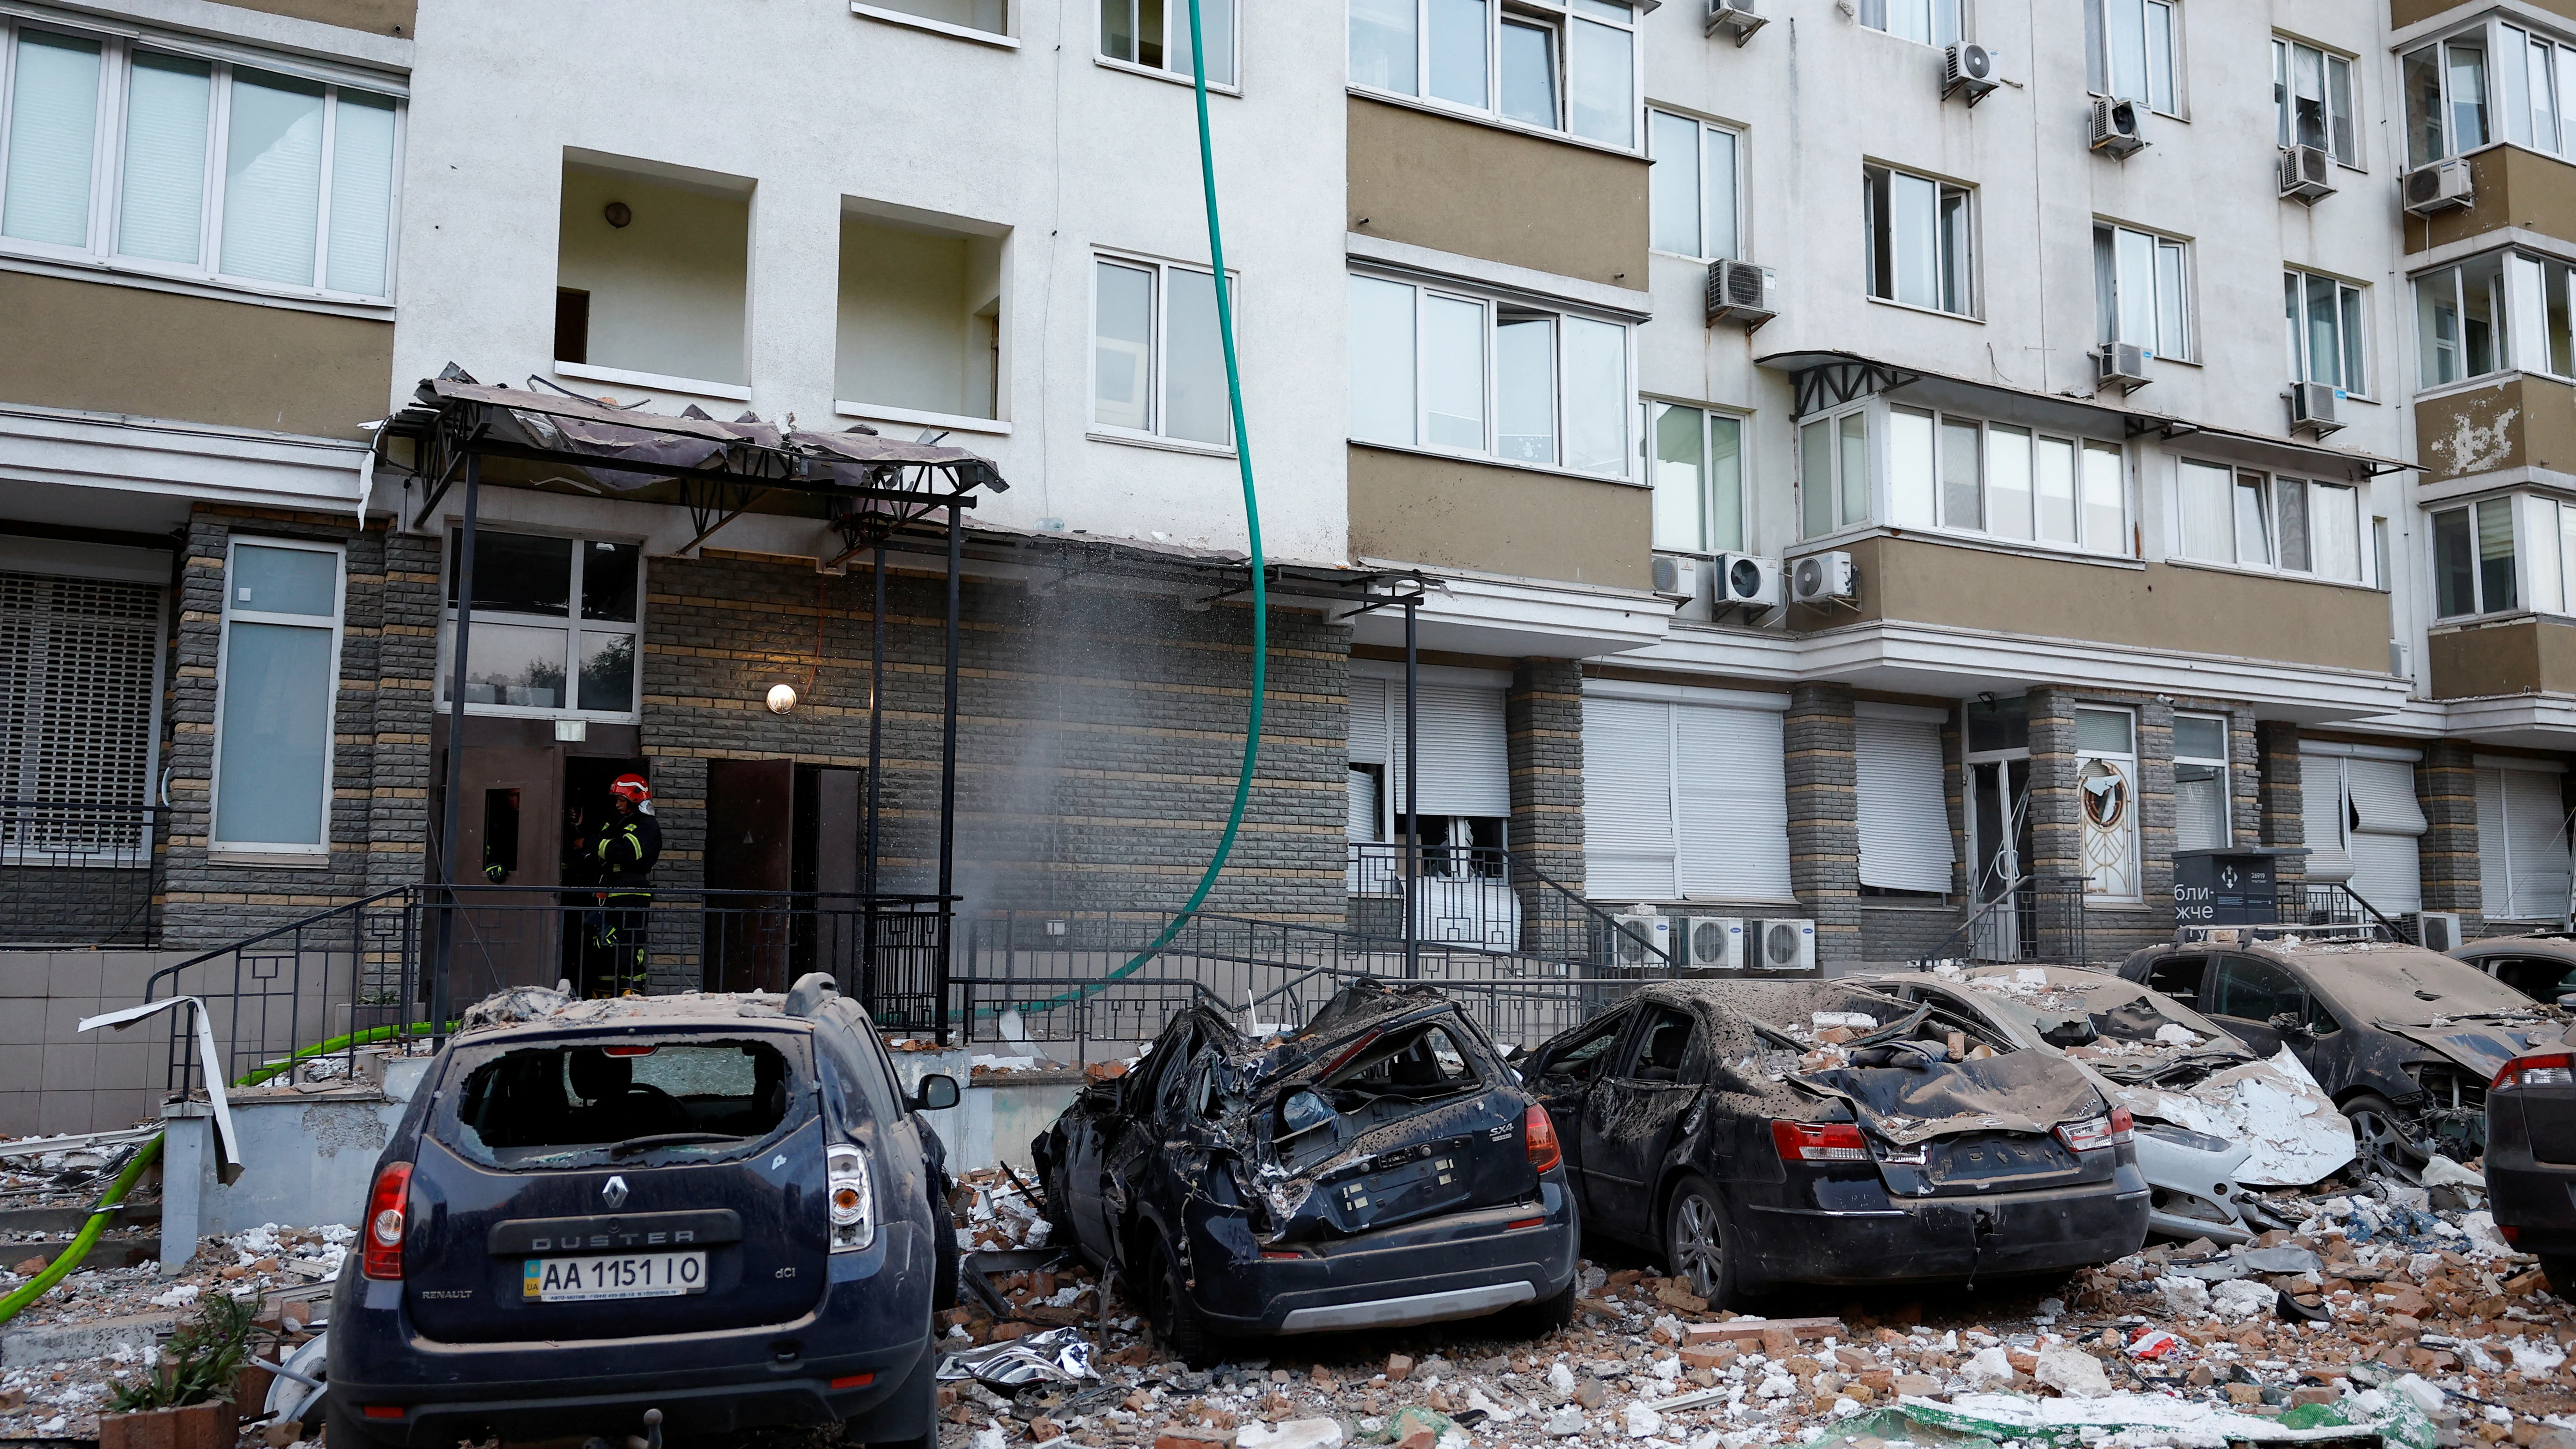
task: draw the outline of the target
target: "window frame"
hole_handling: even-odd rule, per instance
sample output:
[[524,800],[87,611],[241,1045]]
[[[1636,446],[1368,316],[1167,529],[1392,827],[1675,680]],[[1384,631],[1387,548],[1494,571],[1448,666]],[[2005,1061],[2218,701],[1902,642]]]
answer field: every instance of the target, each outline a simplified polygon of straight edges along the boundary
[[[210,854],[303,857],[318,861],[327,860],[333,848],[332,825],[340,696],[342,692],[341,663],[347,624],[348,559],[345,545],[310,539],[236,533],[226,538],[223,576],[223,602],[218,617],[218,655],[208,771],[206,842]],[[249,841],[220,838],[226,695],[230,688],[232,625],[236,622],[319,629],[318,616],[236,608],[234,581],[238,550],[244,545],[323,553],[333,557],[335,578],[333,605],[327,628],[331,639],[326,673],[328,722],[323,748],[318,843]]]
[[[2285,150],[2304,143],[2298,141],[2293,92],[2293,74],[2298,52],[2306,51],[2320,56],[2320,75],[2326,92],[2323,98],[2326,144],[2322,148],[2342,167],[2366,173],[2365,150],[2360,140],[2360,94],[2355,75],[2356,57],[2278,32],[2272,36],[2276,121],[2276,144]],[[2336,146],[2335,79],[2339,67],[2343,78],[2343,91],[2350,110],[2342,119],[2349,143]]]
[[[1982,322],[1982,290],[1977,277],[1982,255],[1976,230],[1980,214],[1975,187],[1904,168],[1864,160],[1864,202],[1865,290],[1870,301],[1928,314]],[[1898,177],[1934,186],[1933,269],[1935,296],[1955,289],[1958,308],[1903,300],[1899,294],[1905,261],[1896,255],[1898,239],[1893,218],[1893,183]],[[1955,228],[1949,222],[1954,197],[1962,208]],[[1883,190],[1891,199],[1884,208],[1878,200]],[[1879,258],[1882,249],[1888,254],[1884,266]]]
[[1966,0],[1927,0],[1927,28],[1930,36],[1921,39],[1889,27],[1887,11],[1892,0],[1859,0],[1854,16],[1858,25],[1909,43],[1922,44],[1938,49],[1967,39]]
[[[1187,0],[1168,0],[1165,5],[1163,49],[1167,64],[1157,67],[1107,54],[1102,48],[1107,10],[1121,0],[1098,0],[1093,27],[1093,59],[1101,66],[1195,88],[1195,73],[1170,66],[1175,31],[1187,32]],[[1242,0],[1202,0],[1227,6],[1232,16],[1232,80],[1207,80],[1209,92],[1242,96],[1243,56]],[[1132,10],[1138,0],[1123,0]]]
[[[2178,455],[2174,460],[2167,561],[2187,566],[2239,570],[2362,588],[2378,588],[2372,556],[2365,489],[2351,481],[2303,475],[2289,475],[2209,457]],[[2185,496],[2185,468],[2213,470],[2226,474],[2229,557],[2217,559],[2191,550],[2189,503]],[[2352,512],[2355,573],[2349,576],[2328,573],[2319,566],[2316,520],[2321,516],[2320,495],[2332,493],[2346,494]],[[2259,491],[2264,553],[2259,559],[2247,555],[2242,494],[2249,487]],[[2305,550],[2305,562],[2296,566],[2285,561],[2291,510],[2285,505],[2294,489],[2301,502],[2297,510],[2300,546]]]
[[[2430,601],[2436,623],[2533,611],[2526,602],[2525,569],[2522,551],[2527,530],[2516,500],[2530,495],[2501,493],[2445,502],[2425,509],[2427,548],[2431,552],[2432,584]],[[2456,516],[2466,520],[2471,609],[2464,611],[2446,611],[2441,550],[2442,520]],[[2510,532],[2509,549],[2502,556],[2511,571],[2507,581],[2513,592],[2512,599],[2500,605],[2489,599],[2488,560],[2482,551],[2482,531],[2491,506],[2500,510]]]
[[[2576,162],[2576,119],[2566,114],[2572,96],[2576,96],[2576,40],[2491,14],[2467,25],[2426,38],[2397,54],[2404,171],[2500,145],[2512,145]],[[2475,104],[2484,136],[2463,145],[2459,124],[2463,101],[2454,91],[2450,46],[2476,46],[2482,56],[2479,73],[2480,95]],[[2425,133],[2424,118],[2406,81],[2409,63],[2430,54],[2435,83],[2439,144],[2436,153],[2419,159],[2417,143]],[[2552,61],[2543,74],[2554,100],[2547,112],[2553,136],[2540,136],[2541,109],[2532,103],[2532,50],[2548,48]],[[2510,49],[2521,63],[2506,72],[2498,59]]]
[[[2435,391],[2512,371],[2514,348],[2513,304],[2506,265],[2510,250],[2470,257],[2408,277],[2415,316],[2418,393]],[[2447,275],[2451,280],[2448,300],[2460,331],[2450,346],[2458,352],[2459,376],[2437,379],[2427,376],[2426,364],[2436,359],[2436,340],[2427,335],[2428,283]],[[2488,280],[2488,367],[2473,369],[2473,353],[2469,343],[2466,277],[2471,266],[2481,266],[2492,257],[2496,264],[2495,276]]]
[[[2147,284],[2148,302],[2157,335],[2150,343],[2141,344],[2152,358],[2190,363],[2198,362],[2192,245],[2189,240],[2097,217],[2093,226],[2097,307],[2097,340],[2105,344],[2135,342],[2122,334],[2121,236],[2142,238],[2150,248]],[[2165,351],[2165,259],[2170,253],[2175,259],[2173,323],[2180,334],[2178,350]]]
[[[1652,245],[1656,235],[1653,172],[1649,173],[1650,249],[1702,263],[1723,260],[1750,261],[1749,226],[1745,179],[1748,136],[1747,128],[1722,123],[1673,109],[1649,105],[1644,108],[1645,145],[1650,163],[1658,167],[1664,163],[1653,155],[1655,123],[1659,116],[1697,126],[1694,149],[1699,201],[1694,214],[1694,230],[1700,245],[1694,253],[1675,252]],[[1721,253],[1709,248],[1710,184],[1708,136],[1712,131],[1728,137],[1734,151],[1731,204],[1735,245],[1730,252]]]
[[[2094,890],[2099,871],[2119,868],[2111,864],[2093,865],[2088,852],[2079,857],[2086,899],[2131,905],[2144,902],[2142,809],[2143,796],[2138,733],[2141,712],[2132,705],[2080,701],[2072,707],[2070,723],[2074,728],[2073,752],[2078,780],[2078,829],[2080,842],[2099,828],[2083,814],[2080,783],[2085,765],[2096,760],[2122,768],[2129,795],[2116,826],[2126,847],[2129,890],[2119,892]],[[2127,724],[2128,750],[2124,753],[2082,746],[2080,716],[2086,713],[2124,716]]]
[[[573,533],[537,527],[496,527],[486,522],[478,533],[567,540],[572,558],[567,578],[568,612],[563,616],[521,613],[478,607],[473,612],[475,625],[495,624],[560,631],[566,635],[566,703],[560,708],[466,701],[466,714],[539,719],[577,719],[605,723],[640,723],[644,678],[643,663],[648,560],[642,540],[595,533]],[[585,633],[624,633],[635,640],[633,707],[622,711],[580,709],[580,636]],[[635,621],[586,620],[581,614],[587,546],[597,542],[636,548]],[[452,708],[456,606],[446,601],[458,589],[455,571],[458,530],[452,526],[444,532],[438,597],[437,672],[432,691],[435,709],[444,712]]]
[[[1796,510],[1802,544],[1855,529],[1877,527],[2073,557],[2136,562],[2138,504],[2128,448],[2105,438],[2042,425],[1892,401],[1882,396],[1798,419]],[[2031,531],[2028,537],[1993,531],[1996,459],[1993,435],[1997,428],[2027,437],[2031,462],[2029,485]],[[1929,516],[1899,507],[1895,415],[1927,418],[1932,442]],[[2121,516],[2117,541],[2108,548],[2088,543],[2085,480],[2087,453],[2115,455],[2119,461]],[[1978,524],[1972,527],[1951,522],[1943,452],[1951,427],[1973,424],[1977,434]],[[2063,539],[2044,536],[2039,461],[2043,447],[2061,448],[2067,464],[2073,538]],[[1842,518],[1844,419],[1856,416],[1867,419],[1867,514],[1858,518]],[[1808,429],[1825,426],[1837,522],[1824,532],[1809,532]]]
[[[2330,382],[2340,398],[2371,401],[2367,372],[2370,347],[2369,289],[2333,275],[2292,266],[2284,269],[2285,314],[2293,382]],[[2314,355],[2313,320],[2307,292],[2310,285],[2319,281],[2335,288],[2337,328],[2350,334],[2337,337],[2340,378],[2328,379],[2311,376]],[[2360,369],[2358,386],[2349,374]],[[2293,287],[2298,305],[2290,305]]]
[[[2088,95],[2127,100],[2144,106],[2152,113],[2188,122],[2183,7],[2174,0],[2141,0],[2139,11],[2141,30],[2138,37],[2141,65],[2147,69],[2147,96],[2119,96],[2110,20],[2103,0],[2086,0],[2085,9]],[[2160,10],[2166,14],[2164,68],[2168,105],[2155,105],[2154,40],[2155,13]]]
[[[0,194],[5,194],[22,33],[33,31],[99,46],[99,85],[92,121],[86,241],[77,246],[0,235],[0,255],[275,298],[363,309],[391,309],[398,301],[399,247],[409,100],[407,86],[371,83],[353,71],[314,62],[142,31],[103,31],[0,11]],[[225,176],[235,77],[246,70],[323,86],[322,129],[316,181],[314,284],[305,286],[234,275],[221,270]],[[140,51],[209,66],[209,92],[198,222],[198,257],[194,265],[122,254],[123,192],[134,57]],[[343,90],[390,102],[393,127],[387,197],[383,294],[363,294],[329,288],[335,151]]]
[[[1344,7],[1344,65],[1346,86],[1356,93],[1429,109],[1535,135],[1629,155],[1646,154],[1643,11],[1652,6],[1644,0],[1630,7],[1630,19],[1625,25],[1598,14],[1580,10],[1584,0],[1491,0],[1483,5],[1485,40],[1482,59],[1486,104],[1475,106],[1434,95],[1431,88],[1430,0],[1413,0],[1413,85],[1410,91],[1391,90],[1357,80],[1352,74],[1352,16],[1349,4]],[[1629,39],[1630,78],[1624,106],[1630,117],[1630,144],[1621,146],[1573,131],[1572,63],[1565,39],[1572,24],[1580,22],[1622,31]],[[1551,25],[1556,39],[1552,58],[1558,126],[1540,126],[1507,115],[1503,110],[1501,36],[1507,15]]]
[[[2173,732],[2173,764],[2177,771],[2176,784],[2178,797],[2181,782],[2179,772],[2182,767],[2209,768],[2216,770],[2221,814],[2221,849],[2233,844],[2235,823],[2232,794],[2234,776],[2232,759],[2223,755],[2216,757],[2184,753],[2180,731],[2177,727]],[[2231,753],[2234,736],[2232,719],[2228,715],[2178,709],[2173,716],[2176,727],[2186,720],[2215,723],[2220,727],[2222,740]],[[2177,808],[2177,832],[2181,813]]]
[[[1750,494],[1744,436],[1751,430],[1752,414],[1698,403],[1674,402],[1651,396],[1642,398],[1639,443],[1646,485],[1655,490],[1662,486],[1656,474],[1662,461],[1655,453],[1661,409],[1689,411],[1700,415],[1700,496],[1701,544],[1693,547],[1669,543],[1652,533],[1653,522],[1650,516],[1650,541],[1655,552],[1712,558],[1722,553],[1743,551],[1750,534]],[[1717,505],[1712,460],[1716,457],[1714,434],[1720,420],[1732,423],[1737,429],[1734,542],[1714,541],[1722,511]]]
[[[1091,250],[1086,347],[1086,436],[1096,440],[1123,442],[1229,458],[1237,453],[1237,442],[1211,443],[1161,432],[1168,413],[1170,337],[1169,275],[1174,271],[1213,277],[1213,268],[1206,264],[1179,261],[1094,246]],[[1098,366],[1100,310],[1099,268],[1104,264],[1152,272],[1151,359],[1148,406],[1149,427],[1141,430],[1099,420]],[[1239,322],[1244,311],[1240,269],[1228,268],[1226,280],[1233,315]],[[1235,432],[1230,407],[1227,425],[1229,434]]]

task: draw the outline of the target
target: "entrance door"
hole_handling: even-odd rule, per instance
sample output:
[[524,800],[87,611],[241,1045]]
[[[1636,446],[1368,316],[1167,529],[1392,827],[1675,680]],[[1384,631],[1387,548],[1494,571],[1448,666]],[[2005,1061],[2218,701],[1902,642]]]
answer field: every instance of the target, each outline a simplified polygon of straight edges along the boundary
[[562,826],[560,752],[538,746],[468,746],[464,752],[457,874],[461,909],[455,922],[449,999],[461,1008],[493,992],[517,985],[553,986],[558,978],[562,916],[556,888],[561,884]]
[[1972,878],[1971,901],[1977,915],[1970,941],[1971,959],[1986,961],[2022,960],[2027,926],[2024,918],[2035,904],[2020,886],[2030,846],[2028,808],[2029,761],[2025,758],[1970,762],[1967,767]]

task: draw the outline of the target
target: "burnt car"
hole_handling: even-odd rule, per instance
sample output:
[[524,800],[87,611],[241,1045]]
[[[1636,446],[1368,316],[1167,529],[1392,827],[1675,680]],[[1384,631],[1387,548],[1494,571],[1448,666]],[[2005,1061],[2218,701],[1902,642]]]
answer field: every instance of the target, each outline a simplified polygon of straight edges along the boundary
[[1735,1303],[1772,1285],[1989,1278],[2073,1269],[2135,1252],[2147,1234],[2151,1192],[2138,1170],[2128,1121],[2072,1063],[2052,1053],[2022,1050],[1979,1023],[1838,982],[1681,981],[1647,984],[1616,1009],[1541,1046],[1526,1068],[1553,1119],[1588,1228],[1650,1248],[1713,1304]]
[[2536,1254],[2553,1289],[2563,1296],[2576,1288],[2576,1027],[2504,1065],[2492,1080],[2486,1101],[2487,1145],[2483,1166],[2490,1207],[2499,1232],[2520,1251]]
[[956,1103],[955,1081],[931,1076],[907,1099],[869,1019],[818,973],[785,993],[583,1001],[528,987],[479,1003],[434,1060],[378,1162],[358,1244],[336,1284],[328,1338],[327,1438],[333,1449],[643,1434],[648,1410],[677,1438],[771,1426],[835,1426],[848,1442],[935,1446],[932,1311],[954,1295],[958,1249],[945,1201],[944,1147],[919,1113]]
[[2461,1159],[2477,1157],[2486,1139],[2485,1097],[2488,1085],[2505,1063],[2557,1038],[2568,1017],[2564,1009],[2542,1005],[2471,965],[2413,945],[2352,934],[2269,933],[2248,927],[2131,954],[2118,973],[2189,1004],[2261,1054],[2290,1050],[2351,1121],[2363,1160],[2411,1172],[2435,1153]]
[[1201,1007],[1179,1013],[1125,1078],[1089,1086],[1032,1146],[1054,1235],[1125,1280],[1174,1354],[1203,1368],[1226,1336],[1400,1326],[1477,1316],[1523,1306],[1532,1323],[1561,1324],[1572,1317],[1579,1228],[1551,1123],[1477,1026],[1433,988],[1361,980],[1339,990],[1300,1032],[1249,1041],[1221,1013]]
[[2576,938],[2564,933],[2550,932],[2516,936],[2490,937],[2472,941],[2449,953],[2453,958],[2465,961],[2537,1001],[2554,1004],[2565,994],[2576,993]]
[[2295,1056],[2282,1052],[2267,1060],[2206,1018],[2164,994],[2107,972],[2064,966],[1994,965],[1851,979],[1905,1001],[1929,1003],[1936,1019],[1974,1021],[2021,1047],[2060,1052],[2092,1078],[2108,1100],[2132,1113],[2140,1171],[2154,1192],[2150,1230],[2186,1240],[2204,1236],[2225,1245],[2283,1225],[2271,1219],[2250,1187],[2305,1186],[2319,1181],[2355,1159],[2354,1130]]

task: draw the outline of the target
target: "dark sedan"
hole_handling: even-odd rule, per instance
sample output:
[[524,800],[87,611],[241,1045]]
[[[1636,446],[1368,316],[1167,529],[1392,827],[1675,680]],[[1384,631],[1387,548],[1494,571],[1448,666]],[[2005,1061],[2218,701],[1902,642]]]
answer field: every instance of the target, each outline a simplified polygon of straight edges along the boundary
[[2483,1168],[2493,1214],[2500,1233],[2519,1250],[2537,1255],[2553,1289],[2563,1297],[2576,1288],[2576,1027],[2561,1037],[2507,1063],[2495,1076],[2485,1103],[2488,1138]]
[[2130,1124],[2073,1064],[1873,992],[1831,983],[1674,981],[1647,986],[1616,1010],[1541,1047],[1529,1062],[1530,1079],[1555,1119],[1588,1227],[1656,1250],[1710,1302],[1722,1305],[1767,1285],[1990,1277],[2071,1269],[2138,1250],[2147,1232],[2151,1191],[2137,1169]]
[[1362,981],[1341,990],[1301,1032],[1267,1042],[1248,1041],[1216,1010],[1181,1012],[1125,1078],[1088,1087],[1032,1147],[1054,1229],[1094,1261],[1121,1274],[1172,1351],[1200,1368],[1215,1360],[1221,1336],[1399,1326],[1484,1315],[1525,1305],[1533,1325],[1559,1326],[1572,1316],[1578,1225],[1551,1124],[1481,1032],[1435,989]]

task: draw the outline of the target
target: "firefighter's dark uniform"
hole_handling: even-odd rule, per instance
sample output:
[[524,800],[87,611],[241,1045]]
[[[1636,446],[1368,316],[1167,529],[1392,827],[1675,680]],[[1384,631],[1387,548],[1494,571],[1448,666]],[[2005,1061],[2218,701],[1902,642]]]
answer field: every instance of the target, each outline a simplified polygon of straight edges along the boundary
[[649,976],[646,941],[651,899],[649,875],[658,858],[662,842],[657,821],[640,808],[613,817],[601,825],[592,843],[602,906],[593,959],[606,966],[589,984],[595,997],[647,991]]

